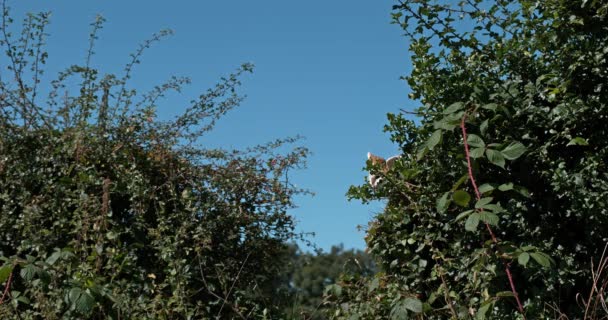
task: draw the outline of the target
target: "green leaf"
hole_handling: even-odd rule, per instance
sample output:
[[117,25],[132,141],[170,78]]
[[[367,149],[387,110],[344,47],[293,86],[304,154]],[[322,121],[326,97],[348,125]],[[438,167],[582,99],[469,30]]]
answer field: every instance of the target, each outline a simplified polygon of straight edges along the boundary
[[451,190],[452,192],[458,190],[458,189],[462,183],[463,183],[469,179],[468,174],[464,174],[452,187]]
[[62,255],[61,251],[57,250],[52,255],[47,258],[45,262],[49,264],[49,265],[53,265],[61,256]]
[[30,304],[31,302],[27,297],[23,296],[20,296],[15,299],[15,300],[24,304]]
[[342,287],[339,285],[335,284],[331,284],[324,287],[324,294],[327,295],[334,295],[332,296],[340,297],[342,294]]
[[443,112],[443,114],[451,114],[463,109],[464,105],[462,102],[456,102],[447,107]]
[[475,205],[475,208],[480,208],[484,206],[485,205],[489,204],[493,199],[493,197],[484,197],[477,201]]
[[466,191],[460,190],[456,190],[452,196],[452,198],[457,205],[464,207],[468,206],[469,203],[471,199],[471,197]]
[[494,188],[491,184],[486,183],[482,185],[478,188],[478,189],[481,194],[483,194],[491,191],[495,189]]
[[531,197],[530,196],[530,194],[528,190],[524,187],[518,186],[514,186],[515,191],[522,195],[523,196],[527,198]]
[[430,150],[425,146],[424,146],[417,150],[416,157],[417,161],[421,160],[426,154]]
[[499,190],[502,191],[508,191],[513,189],[514,188],[514,184],[512,183],[505,183],[507,184],[503,184],[498,187]]
[[422,311],[422,302],[416,298],[408,297],[403,302],[403,306],[407,309],[416,313],[421,313]]
[[587,140],[581,137],[576,137],[569,141],[567,145],[566,146],[578,145],[581,146],[588,146],[589,144]]
[[481,207],[482,208],[485,210],[488,210],[496,213],[503,212],[504,212],[504,210],[500,205],[496,204],[486,204]]
[[496,110],[498,107],[499,106],[495,103],[488,103],[490,104],[483,105],[482,108],[485,109],[493,111],[497,111]]
[[518,257],[518,263],[523,266],[526,266],[530,258],[530,254],[526,252],[522,252]]
[[380,281],[378,277],[374,277],[374,278],[371,282],[368,287],[368,293],[373,291],[379,288],[380,284]]
[[24,280],[29,281],[33,279],[36,274],[37,269],[34,265],[30,264],[28,264],[20,270],[20,275]]
[[436,129],[442,129],[447,131],[451,131],[452,130],[459,125],[453,121],[451,121],[448,119],[445,118],[438,121],[434,121],[433,126]]
[[436,207],[438,212],[443,213],[446,211],[449,205],[449,198],[450,192],[445,192],[437,201]]
[[484,211],[479,213],[479,220],[494,226],[498,225],[499,219],[499,217],[494,213],[488,211]]
[[95,300],[94,299],[88,292],[84,291],[82,291],[79,297],[75,302],[74,304],[75,308],[76,311],[84,314],[88,314],[93,308]]
[[505,161],[505,160],[502,154],[498,151],[491,149],[487,149],[486,151],[486,155],[488,159],[491,163],[500,167],[504,169]]
[[482,136],[485,136],[487,132],[488,126],[489,121],[487,119],[485,120],[484,120],[480,126],[480,132]]
[[11,264],[6,264],[1,267],[0,268],[0,284],[4,284],[7,280],[11,273],[13,269],[13,265]]
[[465,230],[470,231],[476,231],[477,228],[480,220],[479,213],[477,212],[475,212],[469,216],[465,223]]
[[487,312],[492,305],[492,303],[485,303],[480,306],[475,315],[475,319],[480,320],[482,320],[486,318],[485,316]]
[[550,260],[543,254],[537,252],[535,253],[530,253],[530,256],[540,265],[546,268],[550,267]]
[[469,134],[467,137],[467,144],[473,147],[485,147],[485,143],[482,138],[474,134]]
[[471,149],[470,153],[470,157],[474,159],[480,158],[483,157],[485,149],[485,147],[478,147],[480,148],[475,148]]
[[463,212],[458,215],[455,219],[455,221],[458,221],[467,216],[473,212],[475,211],[473,210],[467,210]]
[[514,160],[518,158],[523,154],[525,153],[527,149],[522,143],[515,141],[516,142],[512,142],[504,149],[501,152],[504,157],[505,158],[509,160]]
[[442,130],[437,130],[433,132],[433,133],[430,137],[426,142],[426,146],[429,150],[433,150],[435,146],[441,142],[442,136]]
[[393,320],[407,320],[409,319],[408,312],[406,308],[403,304],[403,302],[397,302],[392,308],[390,314],[390,319]]

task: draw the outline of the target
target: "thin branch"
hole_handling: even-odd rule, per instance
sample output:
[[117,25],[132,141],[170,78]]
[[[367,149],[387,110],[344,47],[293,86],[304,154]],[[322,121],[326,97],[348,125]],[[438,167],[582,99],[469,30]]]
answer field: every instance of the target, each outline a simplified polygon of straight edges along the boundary
[[[249,252],[241,265],[240,269],[237,274],[226,296],[228,298],[230,295],[241,273],[248,259],[251,254],[251,252]],[[218,313],[218,317],[220,315],[226,302],[226,300],[224,300],[224,301],[222,304]]]
[[[247,319],[236,307],[231,304],[233,303],[228,302],[226,298],[220,296],[211,290],[208,285],[203,271],[203,267],[200,259],[200,255],[198,253],[197,256],[199,266],[199,270],[201,275],[201,279],[203,283],[204,287],[208,293],[217,298],[223,301],[223,305],[222,306],[227,303],[231,308],[241,319],[245,320]],[[201,291],[204,288],[201,288],[197,293]]]

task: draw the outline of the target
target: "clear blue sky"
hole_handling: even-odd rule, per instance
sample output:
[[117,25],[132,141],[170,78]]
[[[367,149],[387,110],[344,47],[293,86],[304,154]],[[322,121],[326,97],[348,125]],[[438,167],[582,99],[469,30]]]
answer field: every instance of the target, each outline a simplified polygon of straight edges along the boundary
[[183,1],[66,1],[13,0],[8,2],[18,17],[27,11],[52,11],[48,50],[50,54],[48,73],[54,76],[59,70],[72,64],[83,63],[90,25],[98,12],[108,20],[100,33],[93,64],[108,73],[120,72],[139,43],[160,29],[169,28],[175,31],[174,35],[148,51],[134,72],[133,86],[143,92],[173,75],[191,77],[194,83],[180,95],[170,95],[159,107],[161,116],[177,114],[193,98],[244,62],[256,64],[255,73],[244,80],[243,91],[248,97],[241,107],[226,116],[204,141],[211,146],[242,148],[282,137],[300,135],[306,137],[304,143],[313,153],[307,170],[295,173],[290,179],[300,186],[314,191],[317,196],[297,199],[299,208],[292,212],[299,222],[297,230],[317,233],[311,240],[323,249],[342,242],[346,248],[364,248],[364,232],[357,231],[357,225],[366,225],[374,214],[382,210],[381,202],[365,206],[356,201],[348,202],[345,195],[349,185],[365,183],[363,169],[368,151],[385,156],[397,153],[397,149],[382,131],[387,112],[397,113],[401,107],[409,109],[414,103],[407,99],[408,87],[399,77],[408,73],[410,68],[406,41],[398,27],[390,24],[391,0],[322,0],[296,1],[283,0]]

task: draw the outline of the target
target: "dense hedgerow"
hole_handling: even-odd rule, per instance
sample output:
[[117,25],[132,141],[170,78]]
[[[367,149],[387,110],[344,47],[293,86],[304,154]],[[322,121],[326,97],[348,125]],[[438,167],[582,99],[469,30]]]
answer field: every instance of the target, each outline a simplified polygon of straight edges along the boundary
[[[104,20],[98,19],[93,25],[91,44],[85,64],[71,66],[50,84],[39,83],[47,56],[44,46],[48,13],[28,15],[20,32],[11,35],[12,22],[7,6],[3,1],[1,46],[5,54],[0,61],[0,286],[0,319],[241,319],[268,318],[280,313],[279,279],[288,250],[286,243],[296,238],[293,219],[287,212],[293,205],[293,195],[301,192],[284,179],[288,169],[301,166],[308,150],[298,147],[282,154],[276,150],[296,140],[286,139],[242,151],[207,149],[197,143],[198,138],[211,129],[221,116],[241,102],[242,98],[236,93],[242,73],[252,71],[251,65],[245,65],[194,100],[184,113],[173,120],[160,121],[156,116],[156,107],[166,91],[180,89],[189,79],[176,77],[142,96],[128,87],[128,80],[143,51],[170,32],[161,32],[141,46],[121,76],[107,75],[90,67],[94,41]],[[41,92],[48,93],[48,100],[41,99]]]
[[[389,115],[387,130],[404,155],[385,176],[384,183],[374,189],[367,185],[350,188],[349,195],[364,202],[386,198],[387,208],[370,222],[366,239],[369,250],[384,271],[371,278],[346,278],[328,299],[333,301],[332,317],[336,319],[422,318],[437,319],[512,319],[593,318],[606,317],[607,313],[600,301],[605,298],[606,278],[596,279],[597,287],[592,290],[594,279],[591,268],[599,266],[608,236],[608,61],[608,5],[605,1],[569,0],[527,1],[453,1],[410,0],[394,5],[393,22],[405,30],[412,54],[413,71],[405,78],[411,89],[411,98],[421,103],[413,112],[418,118],[415,123],[403,115]],[[382,171],[370,163],[368,169],[381,176]]]

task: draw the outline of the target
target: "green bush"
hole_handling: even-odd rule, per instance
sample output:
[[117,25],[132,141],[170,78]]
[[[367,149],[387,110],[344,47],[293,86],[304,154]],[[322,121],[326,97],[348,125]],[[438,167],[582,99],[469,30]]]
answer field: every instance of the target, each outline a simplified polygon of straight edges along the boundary
[[343,245],[334,246],[327,252],[320,251],[315,253],[303,252],[296,246],[292,246],[291,266],[288,270],[285,281],[289,288],[289,303],[284,310],[288,319],[297,319],[320,320],[327,319],[325,314],[324,293],[333,290],[340,277],[358,277],[373,274],[376,268],[369,255],[360,250],[345,250]]
[[[0,303],[0,318],[5,319],[194,319],[269,318],[279,313],[278,277],[288,256],[287,242],[296,239],[293,219],[286,211],[293,207],[292,197],[300,191],[283,179],[288,169],[301,166],[308,151],[296,146],[284,155],[277,151],[296,139],[284,139],[242,151],[208,149],[198,144],[197,139],[212,128],[219,118],[243,100],[236,92],[242,73],[252,71],[252,65],[245,65],[194,100],[184,113],[173,120],[160,121],[156,117],[157,100],[170,90],[178,90],[189,81],[184,78],[174,78],[143,96],[128,87],[128,80],[143,51],[170,32],[161,32],[142,45],[127,66],[124,76],[106,75],[90,67],[94,41],[103,21],[100,17],[94,24],[89,52],[85,65],[72,65],[47,87],[39,83],[47,55],[43,47],[48,14],[29,15],[17,38],[10,34],[11,17],[4,1],[1,45],[6,54],[1,61],[0,102],[0,281],[3,294]],[[50,92],[47,102],[40,102],[40,92]]]
[[329,297],[333,303],[332,316],[336,319],[405,319],[409,316],[433,319],[521,319],[517,297],[528,319],[544,319],[562,317],[591,318],[591,306],[607,295],[592,292],[592,263],[597,266],[608,237],[608,127],[606,123],[608,112],[608,4],[602,1],[551,0],[547,1],[461,1],[457,4],[449,1],[411,0],[394,5],[393,21],[406,32],[412,54],[413,71],[406,79],[411,88],[411,98],[421,103],[413,113],[419,118],[414,122],[401,115],[390,115],[386,129],[402,151],[402,156],[388,173],[368,162],[368,171],[386,177],[376,189],[366,185],[350,188],[349,196],[364,202],[380,199],[387,200],[387,207],[370,222],[366,240],[369,250],[384,271],[371,278],[344,279],[340,290]]

